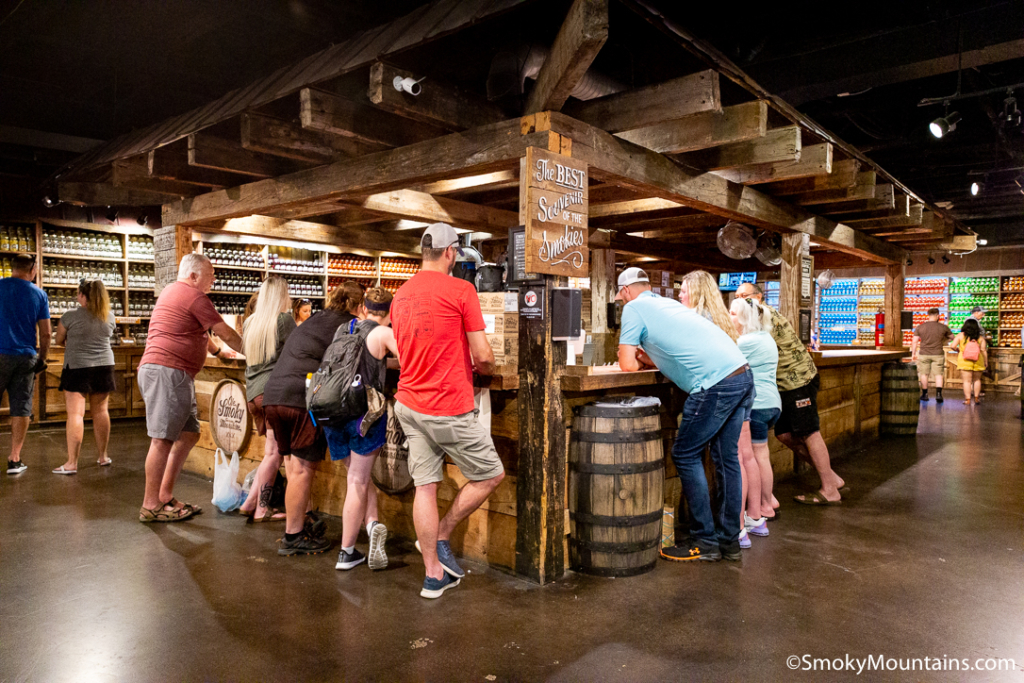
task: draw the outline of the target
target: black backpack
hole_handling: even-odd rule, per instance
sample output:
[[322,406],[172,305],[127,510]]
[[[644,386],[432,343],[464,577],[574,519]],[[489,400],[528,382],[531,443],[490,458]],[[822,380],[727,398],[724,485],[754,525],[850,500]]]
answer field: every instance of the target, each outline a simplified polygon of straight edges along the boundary
[[320,426],[332,426],[366,414],[367,408],[365,384],[368,379],[360,376],[360,368],[364,367],[363,356],[367,351],[366,342],[367,336],[378,324],[356,325],[360,321],[354,320],[350,324],[339,327],[326,351],[319,368],[312,378],[306,390],[306,405],[315,423]]

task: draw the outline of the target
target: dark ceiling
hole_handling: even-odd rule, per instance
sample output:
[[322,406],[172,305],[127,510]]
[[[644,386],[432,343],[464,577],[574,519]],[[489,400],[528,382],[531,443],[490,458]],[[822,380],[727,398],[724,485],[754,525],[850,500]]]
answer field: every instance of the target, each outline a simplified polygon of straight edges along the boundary
[[[938,141],[927,132],[927,123],[944,112],[942,104],[918,108],[921,98],[951,96],[957,91],[958,54],[962,54],[961,94],[1024,83],[1024,2],[909,0],[861,3],[823,16],[821,3],[681,3],[670,0],[644,0],[694,36],[705,40],[764,86],[863,151],[928,201],[951,203],[951,212],[994,244],[1024,242],[1024,144],[1021,126],[1002,123],[1005,92],[958,100],[949,106],[964,116],[956,131]],[[139,2],[135,0],[0,0],[0,174],[44,178],[96,140],[105,140],[202,105],[368,27],[386,23],[425,3],[420,0],[176,0],[172,2]],[[402,56],[421,70],[481,90],[492,50],[515,39],[552,40],[569,0],[552,0],[530,6],[539,10],[482,25]],[[612,0],[610,38],[594,66],[632,87],[699,69],[698,61],[642,20],[636,0]],[[967,188],[974,179],[985,185],[977,198]],[[1016,92],[1024,109],[1023,87]]]

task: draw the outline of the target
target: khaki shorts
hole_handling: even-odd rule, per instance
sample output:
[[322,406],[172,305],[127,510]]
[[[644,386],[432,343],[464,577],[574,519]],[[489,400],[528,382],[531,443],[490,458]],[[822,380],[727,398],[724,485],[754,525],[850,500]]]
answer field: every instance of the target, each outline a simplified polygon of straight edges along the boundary
[[409,441],[408,467],[415,486],[441,482],[443,478],[444,456],[448,455],[469,481],[482,481],[491,479],[503,473],[503,466],[496,452],[490,434],[481,426],[475,411],[456,416],[435,416],[419,413],[396,401],[395,413]]
[[200,429],[194,383],[193,378],[182,370],[154,364],[145,364],[138,369],[137,380],[142,393],[146,411],[147,432],[150,438],[177,441],[182,432],[200,433]]
[[930,356],[920,355],[917,360],[918,374],[927,376],[942,375],[944,372],[945,357],[942,355]]

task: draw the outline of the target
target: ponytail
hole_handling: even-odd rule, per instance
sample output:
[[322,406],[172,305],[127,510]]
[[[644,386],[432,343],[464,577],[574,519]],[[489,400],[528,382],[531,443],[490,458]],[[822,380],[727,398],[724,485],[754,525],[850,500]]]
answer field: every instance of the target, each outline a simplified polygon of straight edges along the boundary
[[86,307],[88,311],[98,319],[105,322],[108,320],[110,313],[110,301],[108,292],[102,281],[97,279],[80,283],[78,290],[86,299]]

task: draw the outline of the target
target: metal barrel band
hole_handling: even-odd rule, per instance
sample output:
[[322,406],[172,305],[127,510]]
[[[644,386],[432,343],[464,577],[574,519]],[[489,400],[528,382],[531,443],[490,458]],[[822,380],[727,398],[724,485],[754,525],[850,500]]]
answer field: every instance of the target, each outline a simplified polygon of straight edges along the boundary
[[622,407],[606,406],[596,406],[592,404],[575,407],[576,416],[585,417],[620,418],[649,417],[658,415],[661,410],[661,406]]
[[628,516],[616,516],[598,515],[581,512],[570,512],[570,518],[578,523],[613,527],[633,527],[655,522],[660,522],[663,516],[663,510],[660,509],[647,514]]
[[609,542],[593,541],[582,539],[570,538],[569,543],[577,548],[587,549],[592,552],[613,553],[633,553],[651,549],[659,546],[661,542],[660,533],[656,538],[637,541],[625,542]]
[[610,475],[614,475],[637,474],[658,471],[664,469],[664,461],[659,459],[654,461],[626,464],[597,464],[577,462],[570,462],[569,466],[571,470],[582,473]]
[[576,566],[577,571],[591,575],[606,577],[625,577],[634,576],[645,573],[652,570],[657,565],[656,559],[655,561],[641,566],[625,568],[595,567],[590,567]]
[[638,432],[610,432],[606,433],[582,431],[583,432],[573,432],[571,439],[578,442],[593,443],[640,443],[652,441],[657,441],[661,439],[661,429]]

